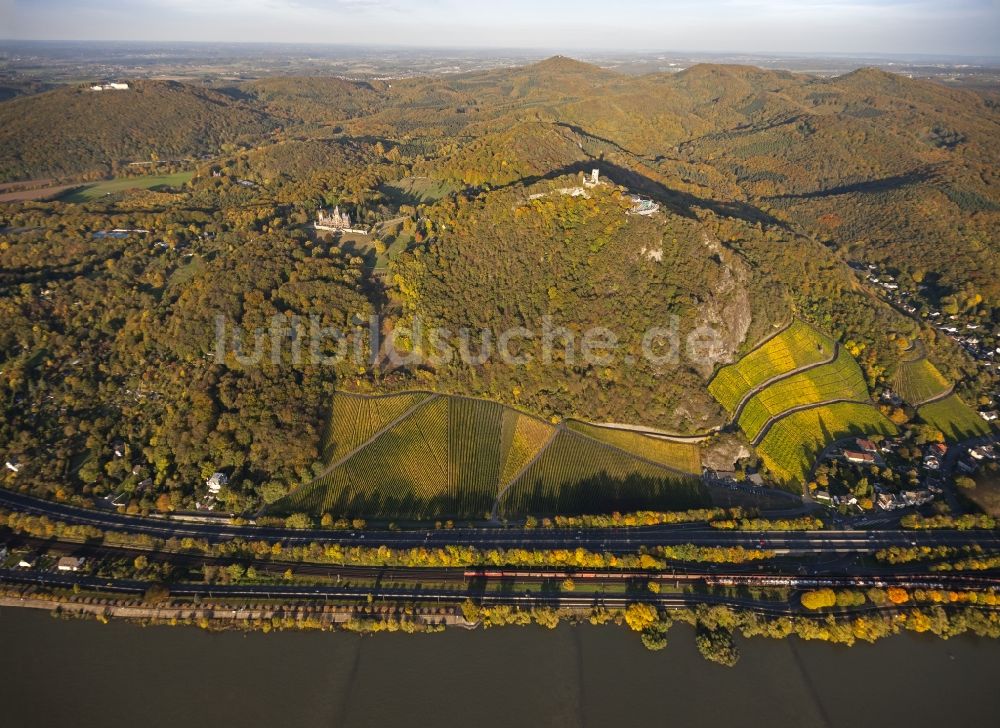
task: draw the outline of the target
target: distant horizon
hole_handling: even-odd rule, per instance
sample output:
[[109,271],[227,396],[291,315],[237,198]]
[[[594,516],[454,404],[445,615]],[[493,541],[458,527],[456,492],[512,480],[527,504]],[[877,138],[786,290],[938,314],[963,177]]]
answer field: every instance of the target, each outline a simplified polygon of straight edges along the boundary
[[[995,0],[643,0],[621,0],[613,5],[599,0],[510,0],[498,5],[455,0],[424,0],[418,4],[399,0],[97,0],[0,0],[0,25],[13,41],[164,42],[322,44],[350,39],[352,45],[447,49],[518,50],[560,49],[569,52],[615,52],[672,48],[679,53],[707,52],[767,54],[918,54],[934,57],[1000,57],[995,29],[1000,26],[1000,4]],[[708,47],[727,49],[718,51],[694,50]]]
[[0,47],[9,44],[63,44],[67,45],[110,44],[140,46],[146,45],[235,46],[253,47],[260,46],[299,48],[324,48],[328,49],[445,52],[461,52],[471,54],[503,53],[542,57],[562,56],[575,59],[606,55],[626,57],[641,57],[654,55],[677,56],[743,56],[759,58],[840,59],[846,60],[870,58],[884,60],[973,60],[1000,64],[1000,54],[970,53],[948,53],[871,51],[781,51],[717,49],[635,48],[566,48],[555,46],[475,46],[390,43],[259,40],[195,40],[173,39],[71,38],[0,38]]

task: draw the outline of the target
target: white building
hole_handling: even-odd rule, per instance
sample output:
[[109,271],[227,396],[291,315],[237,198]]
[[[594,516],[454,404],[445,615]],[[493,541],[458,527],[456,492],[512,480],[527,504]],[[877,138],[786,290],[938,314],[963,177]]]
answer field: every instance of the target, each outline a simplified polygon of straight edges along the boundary
[[228,484],[228,478],[223,472],[215,472],[206,482],[209,493],[216,496],[220,491],[222,487]]
[[633,204],[629,212],[633,214],[644,216],[648,216],[653,214],[659,210],[659,204],[647,198],[637,195],[632,195],[631,200]]
[[90,86],[90,90],[94,91],[115,90],[129,90],[129,83],[124,83],[112,82],[110,83],[98,84]]

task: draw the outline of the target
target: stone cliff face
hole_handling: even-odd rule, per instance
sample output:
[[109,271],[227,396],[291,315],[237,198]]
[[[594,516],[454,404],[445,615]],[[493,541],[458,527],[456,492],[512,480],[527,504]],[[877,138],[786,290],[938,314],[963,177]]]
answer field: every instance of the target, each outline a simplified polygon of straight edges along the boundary
[[748,266],[738,255],[726,249],[708,234],[703,233],[703,244],[717,262],[718,273],[712,287],[703,299],[697,326],[712,332],[711,343],[705,346],[704,356],[691,358],[695,367],[706,381],[713,375],[716,365],[732,362],[748,334],[753,318],[748,282],[751,274]]
[[726,433],[715,436],[702,452],[702,466],[715,470],[732,470],[741,459],[748,457],[752,454],[750,449],[740,433]]
[[720,427],[726,423],[728,416],[704,388],[718,366],[734,361],[746,341],[754,320],[750,284],[752,274],[750,268],[738,254],[728,249],[708,233],[703,231],[701,238],[712,264],[703,292],[698,297],[697,314],[686,340],[685,362],[703,382],[696,387],[690,387],[683,399],[672,412],[675,427],[684,432],[700,432]]

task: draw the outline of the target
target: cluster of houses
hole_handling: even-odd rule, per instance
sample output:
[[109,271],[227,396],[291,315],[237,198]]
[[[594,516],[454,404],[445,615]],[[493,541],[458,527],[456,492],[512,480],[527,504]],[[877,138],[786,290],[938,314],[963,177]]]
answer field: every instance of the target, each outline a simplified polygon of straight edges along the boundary
[[985,444],[967,448],[964,450],[958,459],[956,465],[957,469],[964,474],[970,474],[974,472],[986,461],[996,461],[999,454],[996,448],[993,444]]
[[8,559],[10,560],[9,566],[19,569],[34,569],[40,566],[44,568],[54,568],[57,572],[72,573],[81,571],[87,563],[83,557],[71,556],[61,556],[53,563],[48,559],[39,560],[39,554],[30,551],[16,552],[12,556],[5,545],[0,545],[0,565],[7,565]]
[[876,503],[878,507],[884,510],[894,510],[922,505],[929,502],[934,499],[934,495],[929,489],[915,490],[908,490],[895,493],[876,488]]
[[[883,510],[893,510],[922,505],[934,499],[935,495],[942,492],[935,477],[923,477],[923,488],[911,488],[897,492],[877,482],[873,484],[874,496],[872,504]],[[882,467],[886,465],[884,457],[896,451],[901,445],[901,440],[889,438],[878,444],[867,438],[855,438],[832,455],[850,466],[869,467],[873,466]],[[934,443],[926,447],[921,462],[926,472],[941,470],[944,458],[948,451],[948,447],[941,443]],[[813,497],[819,502],[837,506],[860,507],[858,498],[854,494],[834,495],[824,490],[817,490]]]
[[[1000,364],[1000,341],[995,332],[991,331],[977,319],[960,315],[949,315],[933,307],[923,307],[927,320],[939,331],[957,343],[984,368],[991,369]],[[893,276],[881,270],[877,265],[851,261],[849,265],[872,284],[881,288],[886,299],[891,303],[911,315],[922,315],[917,305],[918,301],[909,291],[901,290],[899,284]],[[979,413],[990,422],[1000,418],[996,410],[988,409]],[[921,285],[921,289],[926,291],[926,286]]]
[[[950,448],[947,444],[934,442],[920,447],[919,479],[905,488],[889,487],[878,482],[873,483],[874,496],[872,504],[883,510],[889,511],[918,506],[928,503],[943,492],[946,467],[946,458],[951,454],[948,465],[954,463],[956,470],[964,474],[972,474],[986,461],[1000,460],[1000,447],[990,443],[971,446],[958,445]],[[877,444],[868,438],[857,438],[830,454],[835,458],[850,466],[885,468],[889,460],[904,447],[909,449],[909,453],[902,458],[903,467],[908,473],[913,471],[915,446],[899,438],[886,438]],[[845,495],[833,495],[825,490],[818,490],[812,495],[818,502],[839,506],[860,507],[857,497],[849,493]]]

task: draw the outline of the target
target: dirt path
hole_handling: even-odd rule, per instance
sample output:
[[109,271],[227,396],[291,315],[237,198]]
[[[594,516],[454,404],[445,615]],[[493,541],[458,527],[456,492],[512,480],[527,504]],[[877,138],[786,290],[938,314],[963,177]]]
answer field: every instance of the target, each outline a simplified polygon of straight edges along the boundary
[[707,439],[713,434],[721,429],[721,426],[717,426],[703,433],[691,435],[682,435],[642,425],[633,425],[621,423],[585,423],[598,427],[610,429],[623,430],[660,439],[683,443],[698,443]]
[[955,386],[954,384],[947,386],[947,389],[940,393],[917,403],[910,403],[913,408],[917,409],[924,406],[946,398],[954,394]]
[[797,406],[783,412],[781,414],[771,418],[767,421],[751,444],[756,448],[767,434],[774,424],[792,414],[803,411],[820,407],[843,403],[848,403],[864,405],[872,405],[871,400],[864,401],[845,398],[836,398],[819,402],[806,404]]

